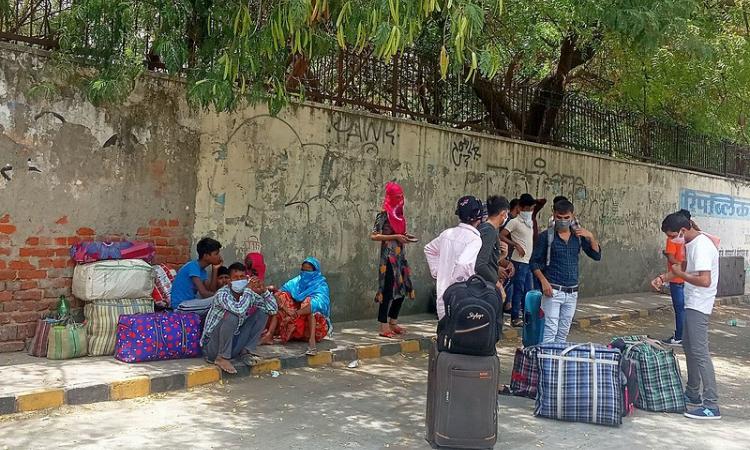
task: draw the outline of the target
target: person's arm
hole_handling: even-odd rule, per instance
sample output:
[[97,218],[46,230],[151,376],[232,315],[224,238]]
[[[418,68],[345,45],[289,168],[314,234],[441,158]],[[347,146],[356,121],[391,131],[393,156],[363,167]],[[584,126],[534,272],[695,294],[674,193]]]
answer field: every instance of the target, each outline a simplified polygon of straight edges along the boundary
[[214,301],[214,303],[220,306],[224,310],[238,316],[245,314],[250,304],[250,298],[244,294],[240,296],[239,300],[236,300],[231,292],[227,289],[222,289],[217,292]]
[[382,213],[376,217],[376,220],[370,235],[371,240],[379,242],[395,240],[403,244],[408,243],[408,241],[405,235],[397,234],[383,234],[383,230],[385,222],[388,216]]
[[431,276],[435,279],[437,279],[438,270],[439,266],[440,250],[440,246],[442,234],[430,242],[424,247],[424,251],[427,262],[430,269]]
[[197,291],[201,298],[207,298],[213,296],[215,292],[208,289],[206,283],[201,280],[199,276],[190,276]]
[[547,263],[546,258],[548,245],[550,245],[548,241],[548,233],[541,233],[536,243],[535,243],[530,261],[530,268],[535,277],[539,280],[544,295],[551,298],[553,294],[550,284],[543,273],[543,269],[545,268]]
[[525,252],[522,246],[511,239],[511,234],[514,228],[514,223],[516,222],[510,221],[506,227],[500,232],[500,239],[510,247],[514,248],[514,251],[521,257],[525,257]]
[[533,240],[537,240],[536,239],[539,233],[538,222],[537,218],[539,213],[547,203],[547,199],[541,198],[536,200],[533,211],[532,215],[533,233]]
[[712,282],[710,270],[703,270],[696,273],[686,273],[682,268],[681,264],[676,264],[672,266],[672,272],[674,276],[681,278],[686,282],[692,285],[700,287],[706,288],[710,287]]
[[601,249],[598,241],[595,237],[592,232],[582,228],[580,228],[575,231],[576,236],[578,236],[581,240],[581,245],[583,250],[592,260],[597,261],[601,261]]
[[[218,289],[218,270],[220,265],[216,266],[209,266],[211,267],[208,280],[205,281],[205,286],[208,291],[216,292]],[[209,294],[212,295],[214,294]]]
[[249,298],[250,296],[249,307],[255,306],[269,315],[276,315],[278,312],[278,305],[274,296],[267,289],[262,293],[258,293],[256,289],[251,291],[246,291]]
[[497,281],[497,274],[491,266],[491,261],[493,257],[493,249],[497,241],[491,232],[485,231],[480,234],[481,240],[481,247],[476,258],[475,267],[476,274],[488,281]]
[[476,274],[475,270],[477,258],[482,245],[481,237],[476,239],[472,239],[466,246],[459,256],[454,267],[452,277],[455,280],[465,280]]

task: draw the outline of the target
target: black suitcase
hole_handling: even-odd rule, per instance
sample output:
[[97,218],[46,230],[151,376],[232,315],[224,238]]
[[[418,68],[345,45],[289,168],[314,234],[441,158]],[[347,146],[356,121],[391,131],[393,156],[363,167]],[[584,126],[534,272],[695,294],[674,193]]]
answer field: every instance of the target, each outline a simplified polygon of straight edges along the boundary
[[429,354],[427,405],[426,412],[426,439],[433,448],[480,449],[494,448],[497,438],[497,394],[499,386],[499,360],[497,356],[477,356],[438,352],[434,342]]

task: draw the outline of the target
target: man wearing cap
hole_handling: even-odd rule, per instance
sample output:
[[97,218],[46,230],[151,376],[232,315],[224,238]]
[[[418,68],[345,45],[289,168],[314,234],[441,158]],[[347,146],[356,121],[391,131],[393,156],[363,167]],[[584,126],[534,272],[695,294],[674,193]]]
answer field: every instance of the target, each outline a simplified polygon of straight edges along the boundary
[[514,250],[511,259],[515,267],[515,274],[512,280],[512,300],[511,323],[514,328],[523,326],[522,316],[524,299],[527,291],[531,289],[531,279],[529,265],[530,258],[533,252],[534,231],[533,214],[537,202],[530,194],[526,193],[519,197],[520,214],[509,221],[501,233],[501,240],[506,243]]
[[458,226],[445,230],[436,238],[425,246],[424,250],[431,274],[437,281],[437,312],[440,320],[445,316],[445,306],[443,302],[443,295],[446,289],[452,284],[466,280],[475,274],[475,264],[482,245],[480,234],[477,228],[485,211],[481,201],[472,196],[465,196],[458,200],[456,212],[461,222]]

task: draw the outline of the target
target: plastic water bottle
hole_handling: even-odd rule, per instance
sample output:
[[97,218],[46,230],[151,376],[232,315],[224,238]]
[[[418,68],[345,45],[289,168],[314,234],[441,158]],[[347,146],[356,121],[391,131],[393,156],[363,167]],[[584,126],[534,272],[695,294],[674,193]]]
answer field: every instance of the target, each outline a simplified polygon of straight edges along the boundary
[[737,327],[747,327],[747,323],[745,320],[737,319],[731,319],[726,322],[728,326]]
[[70,310],[69,303],[67,299],[64,295],[61,295],[57,304],[57,309],[59,317],[60,318],[67,316]]

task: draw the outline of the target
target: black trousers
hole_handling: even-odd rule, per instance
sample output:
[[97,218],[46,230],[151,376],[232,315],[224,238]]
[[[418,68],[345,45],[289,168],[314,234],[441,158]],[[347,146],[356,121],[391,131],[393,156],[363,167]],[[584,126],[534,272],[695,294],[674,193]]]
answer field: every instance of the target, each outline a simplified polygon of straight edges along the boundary
[[393,299],[393,270],[391,264],[388,262],[386,269],[383,297],[379,307],[378,318],[379,323],[389,323],[389,319],[397,320],[404,300],[404,297]]

